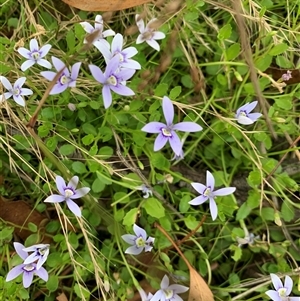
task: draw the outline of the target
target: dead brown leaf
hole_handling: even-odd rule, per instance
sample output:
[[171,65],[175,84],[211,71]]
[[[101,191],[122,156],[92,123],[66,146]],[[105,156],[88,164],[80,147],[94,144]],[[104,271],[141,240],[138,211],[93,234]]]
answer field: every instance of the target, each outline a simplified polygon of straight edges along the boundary
[[56,300],[59,301],[68,301],[68,299],[64,293],[61,293],[60,295],[56,297]]

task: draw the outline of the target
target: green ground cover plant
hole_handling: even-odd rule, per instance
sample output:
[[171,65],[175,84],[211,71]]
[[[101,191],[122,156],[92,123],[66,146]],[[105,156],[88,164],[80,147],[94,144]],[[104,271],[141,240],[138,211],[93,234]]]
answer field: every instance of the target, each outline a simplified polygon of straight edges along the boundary
[[223,300],[300,300],[299,181],[300,176],[299,127],[299,23],[300,3],[296,1],[191,1],[160,1],[117,12],[85,12],[56,1],[0,1],[0,147],[0,300],[73,300],[147,300],[200,301]]

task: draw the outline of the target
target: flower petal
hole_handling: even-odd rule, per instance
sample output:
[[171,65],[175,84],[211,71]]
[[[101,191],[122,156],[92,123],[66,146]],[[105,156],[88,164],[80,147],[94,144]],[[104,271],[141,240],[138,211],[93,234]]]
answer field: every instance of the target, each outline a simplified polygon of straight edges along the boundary
[[29,50],[23,47],[21,47],[17,49],[18,53],[24,57],[28,59],[31,59],[30,52]]
[[127,96],[131,96],[135,94],[133,90],[126,86],[120,85],[116,86],[110,86],[110,89],[116,93],[120,95]]
[[6,77],[2,76],[0,78],[1,82],[6,89],[8,90],[12,90],[13,88],[11,84]]
[[162,280],[160,285],[161,289],[165,290],[166,289],[169,287],[169,277],[168,279],[167,275],[164,275],[163,279]]
[[52,57],[52,62],[55,68],[58,72],[65,68],[66,66],[61,60],[53,56]]
[[287,296],[290,295],[291,292],[293,287],[293,280],[288,275],[286,276],[285,277],[284,287],[287,289],[286,294]]
[[67,186],[65,187],[70,187],[75,190],[77,186],[79,181],[79,177],[77,176],[73,176],[70,180]]
[[30,89],[24,88],[21,89],[21,94],[19,95],[29,96],[27,95],[32,95],[33,93],[34,92]]
[[134,246],[128,247],[125,251],[126,254],[138,255],[138,254],[142,253],[143,249],[143,247],[139,247],[139,249],[136,245]]
[[104,85],[102,89],[102,95],[105,109],[109,108],[111,106],[112,102],[112,98],[111,91],[108,85]]
[[117,51],[121,51],[123,47],[123,36],[119,33],[118,33],[114,36],[111,46],[111,52],[114,53]]
[[90,189],[91,188],[85,187],[81,188],[76,190],[74,195],[69,198],[73,199],[78,199],[84,196],[89,193]]
[[38,256],[36,252],[35,252],[31,254],[24,260],[26,261],[22,262],[26,265],[34,262],[40,258],[39,254]]
[[166,122],[167,125],[169,126],[173,124],[174,114],[174,107],[171,100],[166,96],[164,96],[163,99],[162,106],[164,115]]
[[158,151],[163,148],[169,139],[168,138],[164,136],[160,133],[156,138],[154,144],[154,151]]
[[65,199],[65,196],[54,194],[49,196],[44,200],[44,202],[51,203],[57,203],[65,201],[66,197]]
[[140,62],[139,64],[137,61],[131,59],[127,59],[126,63],[125,61],[120,64],[121,67],[126,68],[138,70],[142,69],[141,68]]
[[173,136],[169,137],[169,142],[171,147],[176,155],[179,156],[182,151],[182,144],[179,137],[178,136],[174,131],[172,131],[172,135]]
[[25,107],[25,102],[22,96],[18,95],[17,97],[17,95],[13,95],[13,98],[16,103],[24,107]]
[[37,64],[43,67],[50,69],[52,67],[51,63],[44,59],[41,59],[37,61]]
[[87,33],[92,33],[94,30],[94,28],[90,23],[86,22],[80,22],[80,24]]
[[134,235],[130,234],[126,234],[121,236],[123,240],[127,243],[131,245],[135,245],[135,241],[137,237]]
[[20,244],[22,243],[14,242],[13,244],[16,251],[19,256],[24,260],[28,257],[28,253],[22,249],[26,248],[23,246],[25,245]]
[[210,190],[213,191],[214,189],[215,184],[215,180],[212,174],[208,171],[206,173],[206,187],[210,187]]
[[47,282],[48,280],[48,272],[44,269],[46,268],[41,267],[34,272],[42,279]]
[[278,290],[279,289],[283,287],[283,286],[282,282],[279,277],[275,274],[271,273],[270,275],[273,285],[277,292]]
[[145,39],[143,35],[141,34],[140,34],[137,39],[136,42],[136,44],[141,44],[141,43],[145,42]]
[[237,187],[225,187],[227,188],[222,188],[215,191],[213,191],[213,195],[216,196],[223,196],[231,194],[234,192],[235,192],[236,188]]
[[36,63],[35,62],[34,60],[25,60],[27,61],[23,62],[20,68],[22,72],[23,70],[23,72],[25,71]]
[[218,209],[216,203],[214,199],[210,197],[209,199],[209,203],[210,211],[212,218],[213,222],[217,217],[218,213]]
[[66,185],[65,181],[61,176],[57,175],[55,179],[56,186],[60,194],[64,196],[65,195],[65,191]]
[[66,203],[69,209],[72,213],[78,217],[81,217],[81,212],[80,208],[75,202],[70,199],[68,199],[67,198]]
[[118,69],[119,64],[120,60],[119,62],[119,56],[114,56],[109,62],[107,65],[106,69],[104,73],[105,78],[106,77],[108,77],[112,74]]
[[153,39],[149,40],[146,40],[146,43],[154,49],[158,51],[160,51],[160,47],[158,43]]
[[147,124],[146,124],[141,130],[148,133],[161,133],[161,128],[167,127],[166,126],[166,125],[160,122],[151,122]]
[[155,31],[153,34],[152,39],[156,40],[160,40],[165,38],[166,37],[164,33],[163,32]]
[[204,195],[200,195],[202,196],[199,196],[190,201],[189,204],[194,205],[200,205],[207,201],[208,199],[208,197]]
[[115,32],[113,30],[109,29],[104,31],[103,32],[102,34],[104,38],[105,38],[109,36],[114,36],[115,34]]
[[125,49],[124,48],[122,52],[126,57],[127,59],[132,57],[138,53],[137,49],[135,47],[131,46],[132,47],[129,47]]
[[164,295],[164,292],[162,290],[158,290],[151,299],[151,301],[158,301],[162,299]]
[[81,62],[77,62],[79,63],[76,63],[72,66],[71,71],[71,79],[75,81],[76,81],[77,77],[78,77],[79,71],[81,64]]
[[23,273],[23,269],[22,269],[24,265],[25,264],[20,264],[13,268],[9,271],[6,277],[6,280],[7,282],[12,280],[19,276],[19,275]]
[[52,95],[59,94],[63,92],[68,88],[68,84],[61,85],[60,83],[56,84],[55,84],[49,94],[50,95]]
[[266,294],[274,301],[282,301],[282,299],[277,291],[273,290],[269,290],[266,292],[264,293]]
[[56,73],[52,71],[43,71],[39,73],[45,78],[50,81],[52,81],[56,75]]
[[117,77],[118,77],[120,81],[125,81],[129,79],[133,76],[136,71],[135,69],[124,69],[120,71],[117,75]]
[[40,50],[41,56],[42,57],[46,56],[50,50],[52,46],[53,45],[47,44],[43,46],[42,46]]
[[18,78],[14,84],[14,89],[22,87],[26,80],[26,77],[20,77],[19,80]]
[[147,235],[146,231],[142,228],[135,224],[134,224],[133,228],[134,232],[135,233],[137,237],[142,237],[145,241],[147,237]]
[[257,105],[258,101],[254,101],[252,102],[248,104],[247,104],[246,108],[243,109],[248,113],[252,111]]
[[106,79],[103,73],[100,68],[94,65],[89,65],[89,70],[90,68],[91,73],[95,80],[103,84],[105,83]]
[[262,114],[260,113],[251,113],[249,114],[248,115],[248,116],[251,120],[255,122],[256,121],[258,121],[256,120],[262,116]]
[[28,288],[31,284],[33,280],[33,275],[34,275],[33,271],[29,272],[24,271],[23,276],[23,284],[24,288]]
[[241,115],[240,114],[237,118],[237,122],[243,125],[249,125],[254,123],[254,122],[251,118]]
[[192,186],[198,193],[203,194],[207,188],[206,186],[200,183],[191,183]]
[[135,17],[136,23],[137,26],[140,32],[143,33],[145,29],[145,24],[143,19],[139,17],[141,16],[137,14]]
[[183,293],[189,290],[189,287],[188,287],[181,285],[175,284],[171,284],[173,285],[170,285],[168,289],[172,290],[177,294]]
[[31,39],[30,42],[30,48],[31,52],[33,51],[37,51],[39,50],[39,46],[37,40],[35,39]]
[[173,127],[174,130],[177,130],[185,132],[194,132],[201,131],[203,128],[201,126],[194,122],[182,122],[175,124]]

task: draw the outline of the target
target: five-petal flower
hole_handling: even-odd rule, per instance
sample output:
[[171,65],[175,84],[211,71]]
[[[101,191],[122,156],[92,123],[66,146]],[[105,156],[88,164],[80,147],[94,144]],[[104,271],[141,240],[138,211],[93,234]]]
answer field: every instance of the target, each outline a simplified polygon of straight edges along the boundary
[[288,276],[285,276],[284,286],[283,284],[279,277],[275,274],[270,273],[270,276],[275,290],[269,290],[265,293],[274,301],[285,301],[300,300],[300,297],[289,297],[293,287],[293,283],[292,279]]
[[31,254],[25,259],[24,264],[30,264],[36,261],[37,261],[37,269],[41,269],[40,268],[45,262],[46,261],[49,254],[49,249],[50,245],[48,244],[38,244],[30,247],[24,248],[23,251],[28,252],[34,252]]
[[43,59],[47,54],[51,48],[52,47],[49,43],[45,45],[40,48],[36,39],[31,39],[30,42],[30,50],[27,49],[23,47],[18,48],[17,52],[27,59],[21,66],[21,70],[24,71],[31,67],[32,66],[37,63],[37,64],[49,69],[51,68],[51,63],[44,59]]
[[[38,270],[37,268],[37,264],[35,263],[31,263],[27,264],[23,263],[19,265],[18,265],[10,270],[8,274],[7,273],[6,281],[10,281],[14,279],[23,273],[23,284],[24,288],[28,288],[31,284],[33,279],[34,274],[38,275],[40,278],[47,282],[48,280],[48,274],[46,270],[42,267],[41,266]],[[28,254],[25,250],[24,252],[25,247],[22,244],[15,242],[14,245],[16,251],[19,256],[24,260],[28,259]]]
[[171,101],[168,97],[164,96],[162,105],[163,111],[164,116],[166,121],[166,124],[159,122],[151,122],[145,125],[141,130],[148,133],[157,133],[159,134],[156,139],[154,145],[154,151],[157,151],[164,147],[165,144],[169,141],[171,147],[176,155],[181,157],[182,153],[182,144],[175,130],[187,132],[194,132],[201,131],[202,127],[194,122],[180,122],[176,124],[173,124],[174,114],[174,109],[173,105]]
[[77,176],[72,177],[67,186],[66,183],[62,177],[60,176],[56,176],[56,185],[58,190],[60,194],[55,194],[48,196],[44,202],[52,203],[56,203],[65,201],[67,205],[71,212],[73,212],[76,216],[81,217],[81,211],[79,207],[73,200],[74,199],[78,199],[89,193],[90,189],[91,188],[85,187],[78,189],[76,189],[77,185],[78,185],[79,179]]
[[256,101],[254,101],[250,103],[247,103],[239,108],[236,112],[235,118],[236,118],[238,123],[245,125],[249,125],[252,124],[257,121],[258,118],[262,116],[262,114],[260,113],[250,113],[256,106],[258,102]]
[[[93,45],[99,47],[100,45],[104,45],[107,47],[109,47],[109,43],[105,40],[106,37],[115,35],[115,32],[112,30],[107,30],[103,31],[104,23],[103,24],[103,19],[101,15],[97,15],[95,18],[95,22],[94,26],[87,22],[82,22],[80,23],[83,28],[87,33],[91,34],[97,31],[97,33],[92,43]],[[84,43],[87,43],[87,41],[85,38]]]
[[26,88],[22,88],[22,87],[26,80],[26,77],[22,77],[17,80],[14,84],[14,86],[12,86],[8,79],[4,76],[0,76],[0,80],[3,85],[3,86],[9,91],[4,93],[4,96],[0,94],[0,102],[1,102],[5,99],[9,99],[12,95],[14,100],[17,104],[18,104],[24,107],[25,106],[25,102],[23,97],[21,96],[26,96],[34,94],[32,90]]
[[153,27],[155,23],[157,20],[156,18],[149,21],[145,28],[145,26],[144,20],[140,18],[140,15],[136,15],[136,23],[140,32],[136,42],[138,44],[145,42],[150,46],[159,52],[160,48],[160,47],[156,40],[160,40],[165,38],[165,34],[162,32],[156,31]]
[[183,299],[177,294],[183,293],[189,290],[189,288],[182,285],[175,284],[169,285],[169,278],[165,275],[162,280],[160,285],[161,289],[157,291],[151,299],[151,301],[160,301],[158,300],[165,301],[183,301]]
[[69,87],[74,87],[76,86],[76,82],[81,64],[81,62],[75,63],[71,68],[71,74],[69,70],[61,60],[53,56],[52,57],[52,61],[54,66],[57,71],[58,72],[48,71],[44,71],[40,73],[40,74],[48,80],[51,81],[53,80],[57,73],[63,70],[60,75],[58,80],[51,90],[49,94],[52,95],[61,93],[67,89]]
[[136,71],[133,69],[127,69],[119,70],[119,58],[120,57],[116,56],[111,59],[107,65],[105,72],[103,73],[100,68],[94,65],[89,65],[90,70],[92,74],[96,81],[97,81],[103,85],[102,92],[104,106],[106,109],[111,105],[112,99],[111,90],[120,95],[128,96],[136,94],[132,90],[125,85],[125,81],[131,78]]
[[102,54],[104,57],[107,64],[108,64],[111,59],[118,54],[119,58],[119,67],[121,68],[136,69],[141,69],[141,65],[136,61],[130,58],[132,57],[138,53],[137,49],[134,47],[130,47],[123,49],[123,40],[124,40],[122,35],[118,33],[114,37],[110,48],[103,44],[97,44],[95,45]]
[[130,254],[136,255],[140,254],[145,248],[145,252],[150,252],[152,249],[155,238],[149,236],[148,240],[146,231],[142,228],[134,224],[133,228],[135,235],[129,234],[122,235],[122,239],[126,242],[132,246],[128,247],[125,251],[125,253]]
[[200,205],[209,200],[209,205],[212,218],[213,221],[217,218],[218,210],[216,203],[214,198],[217,196],[223,196],[228,195],[233,193],[236,189],[235,187],[231,187],[223,188],[216,190],[214,190],[215,182],[215,180],[212,174],[208,171],[207,170],[206,177],[206,186],[202,184],[198,183],[191,183],[191,184],[195,190],[201,194],[201,195],[195,198],[189,202],[189,204],[194,205]]

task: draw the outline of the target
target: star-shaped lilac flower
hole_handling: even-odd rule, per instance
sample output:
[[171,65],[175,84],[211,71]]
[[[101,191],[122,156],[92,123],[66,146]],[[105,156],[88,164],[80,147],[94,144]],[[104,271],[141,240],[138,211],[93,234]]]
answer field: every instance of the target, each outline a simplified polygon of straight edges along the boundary
[[126,234],[121,236],[123,240],[132,246],[127,248],[124,253],[130,254],[137,255],[140,254],[145,248],[145,252],[149,252],[152,250],[154,241],[155,240],[152,236],[147,239],[147,235],[146,231],[142,228],[134,224],[133,228],[135,235],[130,234]]
[[22,77],[17,80],[14,84],[14,86],[12,86],[8,79],[4,76],[0,76],[0,80],[3,85],[3,86],[9,91],[4,93],[4,95],[0,95],[0,102],[1,102],[5,99],[9,99],[12,95],[14,100],[17,104],[18,104],[24,107],[25,106],[25,102],[22,96],[26,96],[34,94],[32,90],[26,88],[22,88],[22,87],[26,80],[26,77]]
[[120,57],[116,56],[111,59],[107,65],[105,72],[103,73],[100,68],[94,65],[89,65],[90,70],[92,74],[96,81],[97,81],[103,85],[102,92],[103,99],[104,103],[104,107],[107,109],[112,103],[112,99],[111,90],[120,95],[128,96],[136,94],[132,90],[125,85],[126,81],[132,77],[135,72],[135,69],[127,69],[119,70],[119,58]]
[[52,95],[61,93],[67,89],[69,87],[74,87],[76,86],[76,82],[81,64],[81,62],[75,63],[71,68],[71,74],[69,70],[61,60],[53,56],[52,57],[52,61],[54,66],[57,71],[58,72],[48,71],[44,71],[40,73],[43,77],[50,81],[54,79],[55,75],[63,69],[63,70],[57,82],[51,90],[49,94]]
[[49,254],[49,249],[50,245],[48,244],[39,244],[26,248],[24,248],[23,251],[28,252],[34,252],[31,254],[25,259],[24,264],[29,264],[34,262],[37,261],[37,269],[41,269],[40,268],[45,262],[46,261]]
[[107,64],[108,64],[111,59],[118,54],[119,58],[119,67],[121,68],[136,69],[136,70],[141,69],[141,65],[136,61],[130,58],[132,57],[138,53],[137,49],[134,47],[130,47],[123,49],[123,36],[119,33],[114,36],[111,46],[112,47],[107,47],[106,45],[102,44],[97,44],[95,45],[102,54],[104,57]]
[[169,141],[170,145],[174,152],[177,156],[181,156],[182,152],[182,144],[178,136],[175,131],[176,130],[187,132],[194,132],[201,131],[202,127],[194,122],[180,122],[176,124],[173,124],[174,114],[174,109],[173,105],[171,101],[168,97],[164,96],[162,104],[163,112],[166,122],[166,124],[159,122],[151,122],[145,125],[141,130],[148,133],[157,133],[159,134],[156,139],[154,145],[154,151],[157,151],[164,147],[165,144]]
[[23,47],[18,48],[17,52],[27,59],[21,66],[21,70],[24,71],[26,70],[35,64],[37,64],[46,68],[50,69],[51,67],[51,63],[44,59],[43,59],[47,54],[51,48],[52,47],[49,43],[45,45],[40,48],[36,39],[31,39],[30,42],[30,50],[27,49]]
[[238,123],[245,125],[249,125],[252,124],[257,121],[258,118],[262,116],[262,114],[260,113],[250,113],[256,106],[258,102],[256,101],[254,101],[250,103],[247,103],[239,108],[236,112],[235,118],[236,118]]
[[161,289],[157,291],[151,299],[151,301],[160,301],[158,300],[165,301],[183,301],[183,299],[177,294],[183,293],[189,290],[189,288],[182,285],[175,284],[169,285],[169,278],[165,275],[162,280],[160,285]]
[[[87,33],[91,34],[97,31],[97,34],[92,43],[94,44],[92,45],[99,47],[100,45],[104,45],[107,47],[109,47],[109,43],[105,40],[106,37],[115,35],[115,32],[112,30],[107,30],[103,31],[104,24],[103,19],[101,15],[97,15],[95,19],[95,21],[94,26],[87,22],[82,22],[80,23],[83,28]],[[84,43],[87,43],[87,41],[85,38]]]
[[139,289],[138,289],[141,299],[141,301],[151,301],[151,299],[153,296],[153,294],[149,292],[147,296],[146,292],[141,288]]
[[279,277],[275,274],[270,273],[270,276],[275,290],[269,290],[265,293],[274,301],[299,301],[300,297],[289,297],[293,287],[293,283],[292,279],[288,276],[285,276],[284,286],[283,284]]
[[138,44],[145,42],[150,46],[155,49],[155,50],[160,51],[160,47],[156,40],[160,40],[165,38],[165,34],[163,32],[155,31],[153,27],[154,23],[158,20],[156,18],[149,21],[145,28],[145,22],[141,19],[139,15],[135,15],[136,23],[140,32],[136,42]]
[[191,183],[191,184],[195,190],[201,194],[201,195],[195,198],[189,202],[189,204],[194,205],[200,205],[209,200],[209,205],[212,218],[214,221],[217,217],[218,211],[216,203],[214,199],[217,196],[223,196],[228,195],[233,193],[236,189],[235,187],[231,187],[223,188],[216,190],[214,190],[215,182],[215,180],[212,174],[208,171],[207,170],[206,179],[206,186],[202,184],[198,183]]
[[[18,265],[10,270],[8,274],[7,273],[6,281],[10,281],[14,279],[23,273],[23,284],[24,288],[28,288],[31,284],[32,283],[34,274],[35,274],[45,281],[47,282],[48,280],[48,274],[46,270],[42,267],[41,266],[38,270],[37,268],[37,264],[35,263],[31,263],[27,264],[23,263],[19,265]],[[22,244],[15,242],[14,245],[16,251],[19,256],[24,260],[26,260],[28,256],[28,252],[24,251],[25,247]]]
[[72,177],[67,186],[64,180],[61,176],[56,176],[56,185],[60,195],[56,194],[50,195],[44,202],[52,203],[56,203],[65,201],[67,205],[71,212],[73,212],[76,216],[81,217],[81,211],[79,207],[73,200],[74,199],[78,199],[89,193],[90,189],[91,188],[85,187],[78,189],[76,189],[77,185],[78,185],[79,179],[77,176]]

